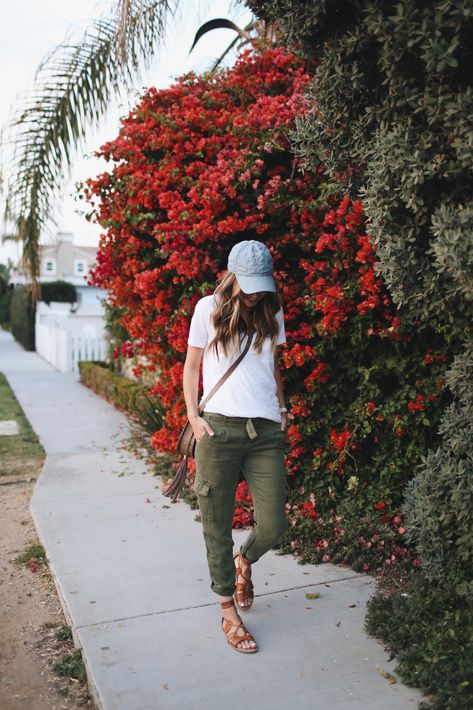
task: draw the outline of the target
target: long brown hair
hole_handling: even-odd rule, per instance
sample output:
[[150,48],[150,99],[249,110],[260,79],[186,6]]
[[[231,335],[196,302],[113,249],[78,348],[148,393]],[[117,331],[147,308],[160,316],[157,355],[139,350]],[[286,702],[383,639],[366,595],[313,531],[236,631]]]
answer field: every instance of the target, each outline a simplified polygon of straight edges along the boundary
[[261,353],[264,339],[270,336],[272,349],[275,350],[278,333],[278,325],[275,315],[281,307],[281,300],[278,293],[267,292],[255,306],[247,311],[244,317],[241,307],[240,295],[241,291],[236,278],[232,272],[224,271],[218,285],[214,292],[217,304],[211,315],[211,320],[216,332],[208,347],[214,347],[217,358],[220,345],[226,356],[230,345],[234,350],[238,350],[242,337],[252,326],[256,332],[253,347]]

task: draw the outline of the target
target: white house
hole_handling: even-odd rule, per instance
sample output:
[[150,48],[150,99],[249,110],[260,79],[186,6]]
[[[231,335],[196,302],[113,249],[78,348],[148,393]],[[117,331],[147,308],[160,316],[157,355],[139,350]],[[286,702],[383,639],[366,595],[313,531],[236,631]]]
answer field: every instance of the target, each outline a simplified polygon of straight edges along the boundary
[[[40,301],[36,307],[35,337],[37,353],[59,370],[78,372],[78,360],[102,360],[106,358],[107,342],[105,326],[103,301],[106,295],[106,290],[87,285],[86,279],[95,262],[97,248],[84,246],[74,245],[72,233],[58,233],[55,244],[40,245],[40,284],[60,280],[73,284],[77,291],[77,300],[76,304],[51,302],[49,305]],[[13,271],[10,282],[16,285],[25,284],[27,279],[21,268]]]
[[[59,280],[65,281],[74,285],[77,291],[79,304],[99,303],[106,296],[106,291],[97,287],[89,286],[86,281],[89,272],[96,262],[96,247],[83,246],[74,244],[72,233],[64,232],[59,232],[55,243],[40,245],[40,271],[39,282],[44,283]],[[20,267],[12,272],[10,282],[16,284],[24,284],[27,280]]]

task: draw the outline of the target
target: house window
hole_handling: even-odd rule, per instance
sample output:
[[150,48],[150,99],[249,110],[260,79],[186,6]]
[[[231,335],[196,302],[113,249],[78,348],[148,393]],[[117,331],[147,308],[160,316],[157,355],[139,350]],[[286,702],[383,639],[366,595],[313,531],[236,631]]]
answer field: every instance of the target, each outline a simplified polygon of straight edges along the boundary
[[47,275],[55,275],[56,273],[56,260],[52,258],[48,258],[44,260],[44,273]]
[[74,264],[74,275],[79,276],[86,274],[87,270],[87,262],[84,260],[75,259]]

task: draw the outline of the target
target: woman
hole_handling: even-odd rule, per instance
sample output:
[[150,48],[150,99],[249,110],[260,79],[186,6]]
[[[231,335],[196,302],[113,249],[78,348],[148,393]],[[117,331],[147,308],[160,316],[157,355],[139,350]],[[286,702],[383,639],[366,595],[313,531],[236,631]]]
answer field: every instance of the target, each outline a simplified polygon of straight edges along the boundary
[[[247,611],[253,602],[253,585],[251,581],[251,567],[278,539],[286,529],[284,448],[286,439],[287,413],[278,362],[277,346],[285,342],[283,314],[272,273],[272,257],[264,244],[253,240],[237,243],[230,252],[228,265],[213,295],[204,297],[197,302],[190,326],[187,355],[183,375],[183,387],[188,417],[196,438],[196,467],[195,490],[198,497],[212,588],[220,596],[223,629],[229,644],[238,652],[253,653],[258,650],[257,644],[244,626],[233,601],[233,594],[240,610]],[[256,526],[233,557],[232,524],[236,489],[241,471],[252,495]],[[255,333],[248,352],[228,378],[206,404],[201,417],[198,410],[198,388],[200,364],[203,357],[203,398],[242,352],[252,329]]]

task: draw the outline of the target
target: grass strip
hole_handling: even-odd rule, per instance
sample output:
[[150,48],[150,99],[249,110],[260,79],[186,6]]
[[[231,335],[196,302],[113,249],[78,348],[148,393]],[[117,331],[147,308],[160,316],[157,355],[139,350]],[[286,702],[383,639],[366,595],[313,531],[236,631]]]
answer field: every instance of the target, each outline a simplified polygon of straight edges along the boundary
[[0,372],[0,420],[16,420],[19,430],[19,435],[0,435],[0,484],[2,479],[20,476],[26,479],[35,479],[39,474],[45,459],[45,452],[37,436],[29,423],[4,374]]

